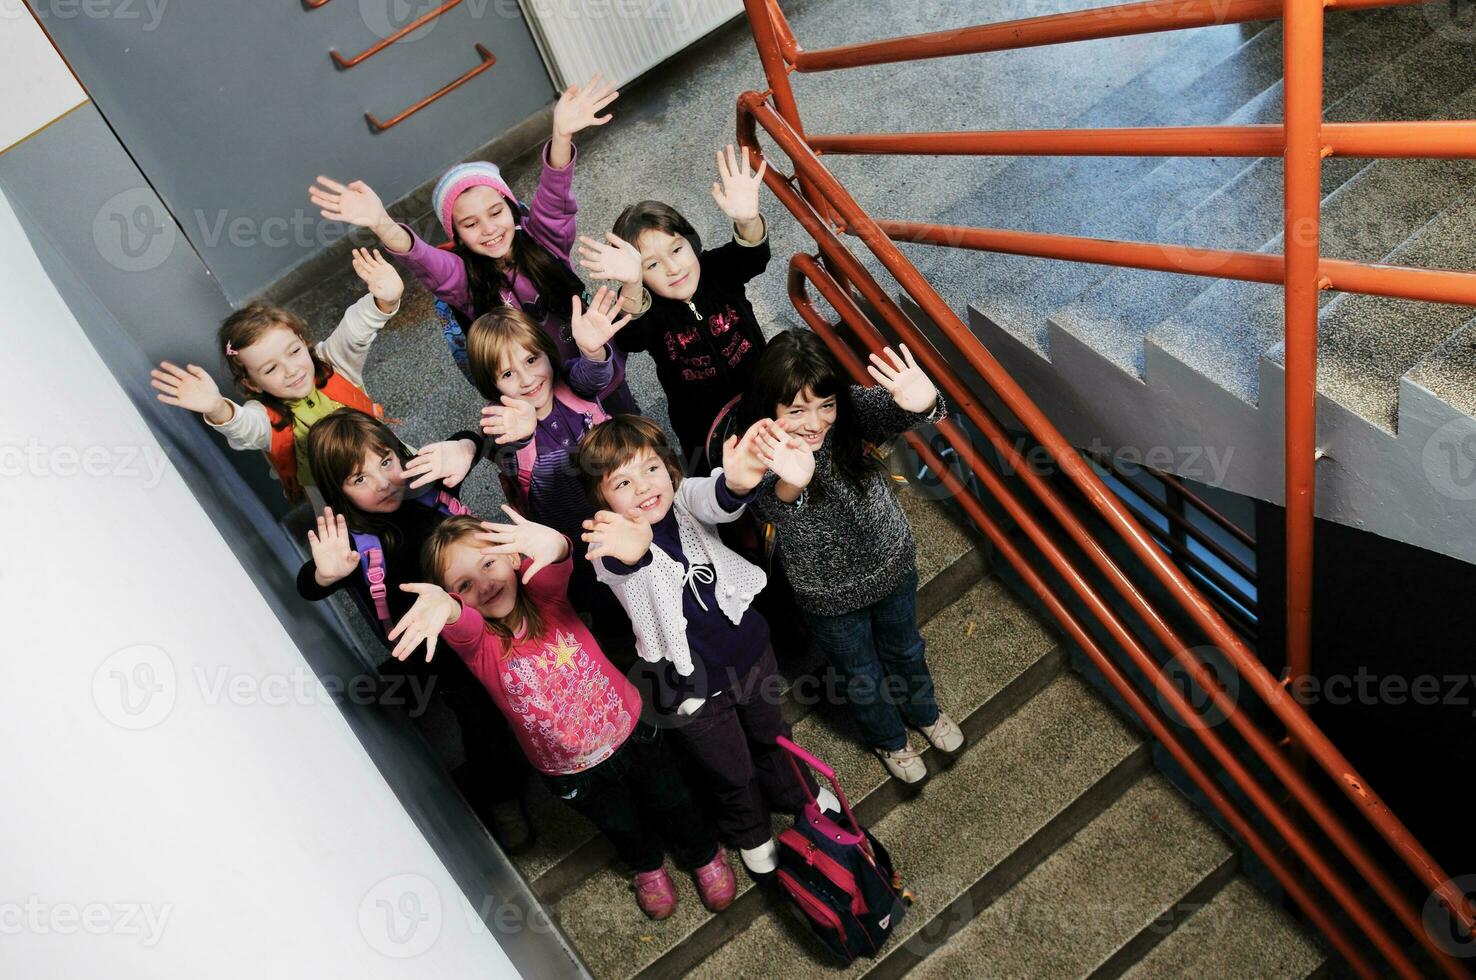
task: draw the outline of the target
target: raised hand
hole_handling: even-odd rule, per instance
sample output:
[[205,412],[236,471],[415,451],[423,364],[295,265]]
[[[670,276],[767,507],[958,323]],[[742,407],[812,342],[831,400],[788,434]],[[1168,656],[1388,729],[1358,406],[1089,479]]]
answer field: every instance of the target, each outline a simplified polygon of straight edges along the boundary
[[361,227],[373,229],[391,220],[377,193],[363,181],[354,181],[348,184],[342,184],[327,177],[320,175],[308,191],[310,202],[319,209],[325,219],[343,222]]
[[615,321],[614,317],[620,306],[620,294],[601,285],[592,298],[589,310],[584,310],[579,296],[572,297],[571,333],[582,354],[591,360],[602,361],[606,358],[605,347],[611,337],[633,318],[628,314]]
[[331,508],[326,506],[316,520],[316,531],[310,528],[307,535],[314,564],[314,579],[320,587],[326,587],[342,579],[359,568],[360,556],[353,548],[352,539],[342,514],[335,515]]
[[809,446],[802,440],[784,430],[777,421],[768,418],[757,436],[755,444],[759,457],[767,468],[786,484],[797,489],[805,488],[813,477],[815,466],[814,456]]
[[396,269],[375,250],[355,248],[352,252],[352,263],[354,271],[364,283],[383,311],[387,312],[395,308],[404,292],[404,282]]
[[765,428],[765,419],[752,424],[742,437],[731,436],[723,443],[722,466],[725,481],[729,490],[740,496],[752,491],[762,479],[767,466],[759,456],[756,443],[759,433]]
[[439,586],[427,583],[401,584],[401,590],[417,594],[414,605],[387,636],[390,641],[399,640],[390,653],[395,659],[404,661],[423,640],[426,644],[426,662],[430,662],[434,654],[437,639],[444,628],[460,617],[462,609],[460,604]]
[[585,555],[590,559],[609,556],[627,564],[633,564],[638,561],[649,551],[653,538],[653,532],[650,525],[639,519],[639,511],[632,509],[622,515],[608,510],[598,511],[592,519],[583,522],[584,532],[580,538],[590,545]]
[[151,371],[151,384],[159,393],[156,397],[163,403],[198,413],[219,424],[229,420],[229,405],[222,396],[214,379],[202,368],[196,365],[189,365],[183,369],[169,361],[165,361]]
[[759,217],[759,196],[768,161],[762,161],[756,173],[750,166],[747,147],[742,148],[741,165],[736,157],[734,148],[731,144],[716,153],[719,179],[712,187],[712,194],[720,209],[734,222],[740,226],[756,222]]
[[495,437],[493,442],[499,446],[531,438],[536,430],[537,416],[532,402],[504,395],[500,397],[501,405],[489,404],[481,410],[481,431],[486,435]]
[[868,371],[878,383],[889,391],[898,407],[908,412],[919,413],[931,411],[937,400],[937,389],[916,362],[905,345],[900,345],[900,355],[890,347],[884,349],[885,358],[875,353],[871,353]]
[[505,503],[502,508],[511,521],[510,525],[485,522],[476,536],[492,545],[486,552],[491,554],[525,555],[531,560],[522,577],[523,584],[527,584],[540,569],[564,559],[568,552],[568,542],[563,534],[553,529],[526,519]]
[[447,487],[454,487],[463,480],[476,460],[476,445],[470,438],[433,443],[424,447],[404,466],[404,475],[410,479],[409,487],[416,490],[438,480]]
[[553,110],[553,135],[556,140],[567,140],[589,126],[605,125],[613,117],[609,114],[597,115],[620,95],[613,83],[603,82],[601,73],[597,72],[584,86],[570,85],[560,96]]
[[587,236],[579,236],[580,263],[593,277],[632,285],[639,284],[642,280],[641,257],[635,246],[608,231],[605,235],[606,242],[600,242]]

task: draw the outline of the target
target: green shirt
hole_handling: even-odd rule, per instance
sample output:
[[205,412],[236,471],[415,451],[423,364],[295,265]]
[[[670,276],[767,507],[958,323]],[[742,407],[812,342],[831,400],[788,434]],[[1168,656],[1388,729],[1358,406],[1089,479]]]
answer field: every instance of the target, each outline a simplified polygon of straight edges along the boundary
[[345,407],[330,398],[319,389],[315,388],[310,394],[301,399],[289,400],[285,403],[292,414],[294,443],[298,481],[303,486],[313,485],[315,481],[307,458],[307,438],[311,427],[336,410]]

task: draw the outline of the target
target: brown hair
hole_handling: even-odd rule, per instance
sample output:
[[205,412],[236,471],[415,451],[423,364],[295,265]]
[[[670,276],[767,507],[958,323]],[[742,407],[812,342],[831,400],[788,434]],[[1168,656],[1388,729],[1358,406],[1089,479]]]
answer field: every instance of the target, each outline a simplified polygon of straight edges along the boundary
[[217,342],[232,378],[242,395],[258,400],[278,415],[272,426],[278,430],[292,425],[292,412],[281,399],[250,387],[246,371],[236,354],[262,338],[269,330],[280,327],[291,330],[307,347],[313,364],[315,387],[322,387],[334,372],[332,366],[318,356],[304,319],[284,308],[263,303],[251,303],[227,317],[217,332]]
[[548,356],[556,378],[561,374],[561,361],[557,347],[545,331],[527,314],[516,308],[503,306],[481,316],[473,322],[466,334],[467,367],[471,380],[481,395],[489,401],[497,402],[501,394],[495,382],[506,359],[510,359],[514,346],[520,346],[531,352],[541,352]]
[[601,487],[604,477],[649,448],[664,462],[675,488],[680,485],[683,475],[676,456],[660,426],[646,417],[630,414],[619,414],[594,426],[578,445],[577,464],[581,481],[590,500],[598,506],[607,506]]
[[353,531],[376,534],[387,552],[395,550],[400,543],[393,525],[382,516],[363,512],[344,494],[342,482],[361,467],[366,450],[381,454],[392,453],[398,456],[402,464],[412,458],[409,450],[382,422],[359,410],[345,407],[334,411],[311,427],[307,439],[307,458],[317,486],[327,504],[336,512],[344,515],[346,523]]
[[[444,578],[449,547],[483,530],[481,519],[468,514],[448,517],[430,535],[421,548],[421,567],[425,576],[444,588],[448,586]],[[521,583],[515,575],[514,585],[516,596],[512,611],[505,620],[485,619],[487,629],[509,645],[513,640],[513,630],[508,623],[523,624],[525,639],[537,640],[544,633],[544,623],[528,592],[520,587]]]
[[642,233],[648,230],[654,230],[686,238],[695,253],[700,254],[702,250],[700,237],[684,216],[674,208],[663,202],[652,200],[643,200],[624,209],[617,218],[613,230],[616,235],[634,246]]

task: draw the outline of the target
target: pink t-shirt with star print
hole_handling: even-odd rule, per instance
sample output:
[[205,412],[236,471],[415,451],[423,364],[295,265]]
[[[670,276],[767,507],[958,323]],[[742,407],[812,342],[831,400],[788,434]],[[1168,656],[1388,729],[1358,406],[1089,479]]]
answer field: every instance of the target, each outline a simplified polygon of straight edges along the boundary
[[572,557],[540,570],[529,583],[518,587],[526,589],[544,623],[541,635],[533,640],[519,634],[509,645],[488,629],[485,620],[474,608],[463,604],[461,617],[443,631],[442,636],[478,676],[509,723],[529,762],[542,773],[559,774],[578,772],[607,760],[632,732],[641,712],[641,697],[627,678],[609,662],[567,599],[567,587],[572,570]]

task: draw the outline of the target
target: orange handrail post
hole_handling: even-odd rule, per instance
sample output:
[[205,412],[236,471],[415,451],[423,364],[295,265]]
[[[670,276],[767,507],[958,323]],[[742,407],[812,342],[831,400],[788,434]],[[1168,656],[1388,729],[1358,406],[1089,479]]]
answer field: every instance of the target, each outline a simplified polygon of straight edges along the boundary
[[1285,679],[1293,684],[1309,672],[1311,651],[1316,430],[1316,377],[1318,297],[1323,49],[1323,0],[1286,0],[1283,52],[1286,144],[1284,163],[1285,347],[1285,493],[1287,606]]

